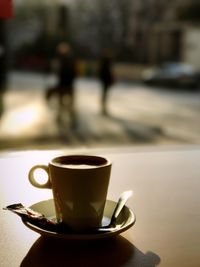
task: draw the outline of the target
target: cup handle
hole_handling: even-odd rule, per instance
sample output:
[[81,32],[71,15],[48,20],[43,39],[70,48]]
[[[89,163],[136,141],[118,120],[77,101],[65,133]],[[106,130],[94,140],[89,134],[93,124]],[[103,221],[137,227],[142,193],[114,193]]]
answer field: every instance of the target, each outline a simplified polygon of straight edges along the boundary
[[[28,176],[29,180],[29,181],[32,185],[38,188],[44,188],[51,189],[52,187],[52,185],[50,180],[49,171],[49,167],[46,165],[36,165],[34,166],[30,169]],[[38,169],[42,169],[47,173],[48,177],[48,178],[47,182],[42,184],[37,182],[36,178],[34,176],[34,172]]]

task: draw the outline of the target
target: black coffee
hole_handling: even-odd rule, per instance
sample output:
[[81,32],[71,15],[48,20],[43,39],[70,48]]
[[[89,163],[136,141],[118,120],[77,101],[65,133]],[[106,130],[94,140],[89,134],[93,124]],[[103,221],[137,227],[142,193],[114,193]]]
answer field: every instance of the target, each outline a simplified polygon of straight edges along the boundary
[[108,163],[106,159],[101,157],[96,156],[80,155],[74,155],[70,156],[64,156],[58,157],[53,160],[53,163],[57,163],[55,164],[58,165],[62,167],[77,169],[89,169],[99,167],[107,164]]

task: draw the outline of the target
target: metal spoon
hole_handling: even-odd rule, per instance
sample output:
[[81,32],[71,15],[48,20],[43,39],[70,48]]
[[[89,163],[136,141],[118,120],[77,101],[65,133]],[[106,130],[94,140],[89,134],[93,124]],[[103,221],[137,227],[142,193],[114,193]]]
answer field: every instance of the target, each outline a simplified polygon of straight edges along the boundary
[[121,194],[118,201],[113,213],[109,224],[92,230],[93,233],[93,231],[98,232],[108,232],[114,230],[116,226],[116,222],[118,217],[127,201],[133,194],[134,193],[130,190],[131,191],[126,191]]

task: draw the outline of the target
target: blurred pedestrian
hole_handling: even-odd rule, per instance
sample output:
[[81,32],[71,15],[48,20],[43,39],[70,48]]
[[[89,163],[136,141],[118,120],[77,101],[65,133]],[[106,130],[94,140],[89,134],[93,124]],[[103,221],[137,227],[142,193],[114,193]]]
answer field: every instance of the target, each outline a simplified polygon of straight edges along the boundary
[[109,51],[105,51],[102,55],[100,59],[99,66],[98,74],[102,85],[102,91],[101,102],[102,114],[107,115],[108,113],[107,109],[108,93],[110,88],[114,81],[114,79],[112,69],[112,56],[110,52]]
[[6,66],[7,62],[7,55],[6,39],[6,30],[5,23],[6,25],[6,20],[11,18],[13,15],[13,5],[12,1],[4,0],[0,0],[0,119],[4,111],[4,96],[6,88],[7,76],[7,70]]
[[4,96],[6,85],[5,68],[4,50],[4,48],[0,43],[0,119],[3,114],[4,110]]
[[65,108],[66,106],[72,117],[74,116],[74,81],[76,77],[77,73],[76,72],[76,64],[74,56],[72,50],[71,46],[67,43],[66,42],[62,42],[60,43],[59,43],[56,49],[57,67],[57,75],[58,81],[56,86],[51,88],[47,88],[46,96],[47,100],[49,100],[53,97],[55,96],[58,100],[58,120],[60,119]]
[[6,92],[7,86],[7,65],[7,51],[6,32],[6,22],[0,18],[0,119],[4,112],[4,96]]

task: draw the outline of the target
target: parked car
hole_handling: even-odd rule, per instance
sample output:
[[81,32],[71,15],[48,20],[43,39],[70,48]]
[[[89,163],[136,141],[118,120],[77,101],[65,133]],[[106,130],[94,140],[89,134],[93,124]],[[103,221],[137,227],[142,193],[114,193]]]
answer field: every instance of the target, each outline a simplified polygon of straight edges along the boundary
[[162,85],[179,87],[192,88],[196,88],[199,86],[200,78],[199,72],[192,67],[192,66],[188,64],[178,63],[165,63],[159,67],[145,70],[142,77],[143,81],[147,84],[158,85]]

